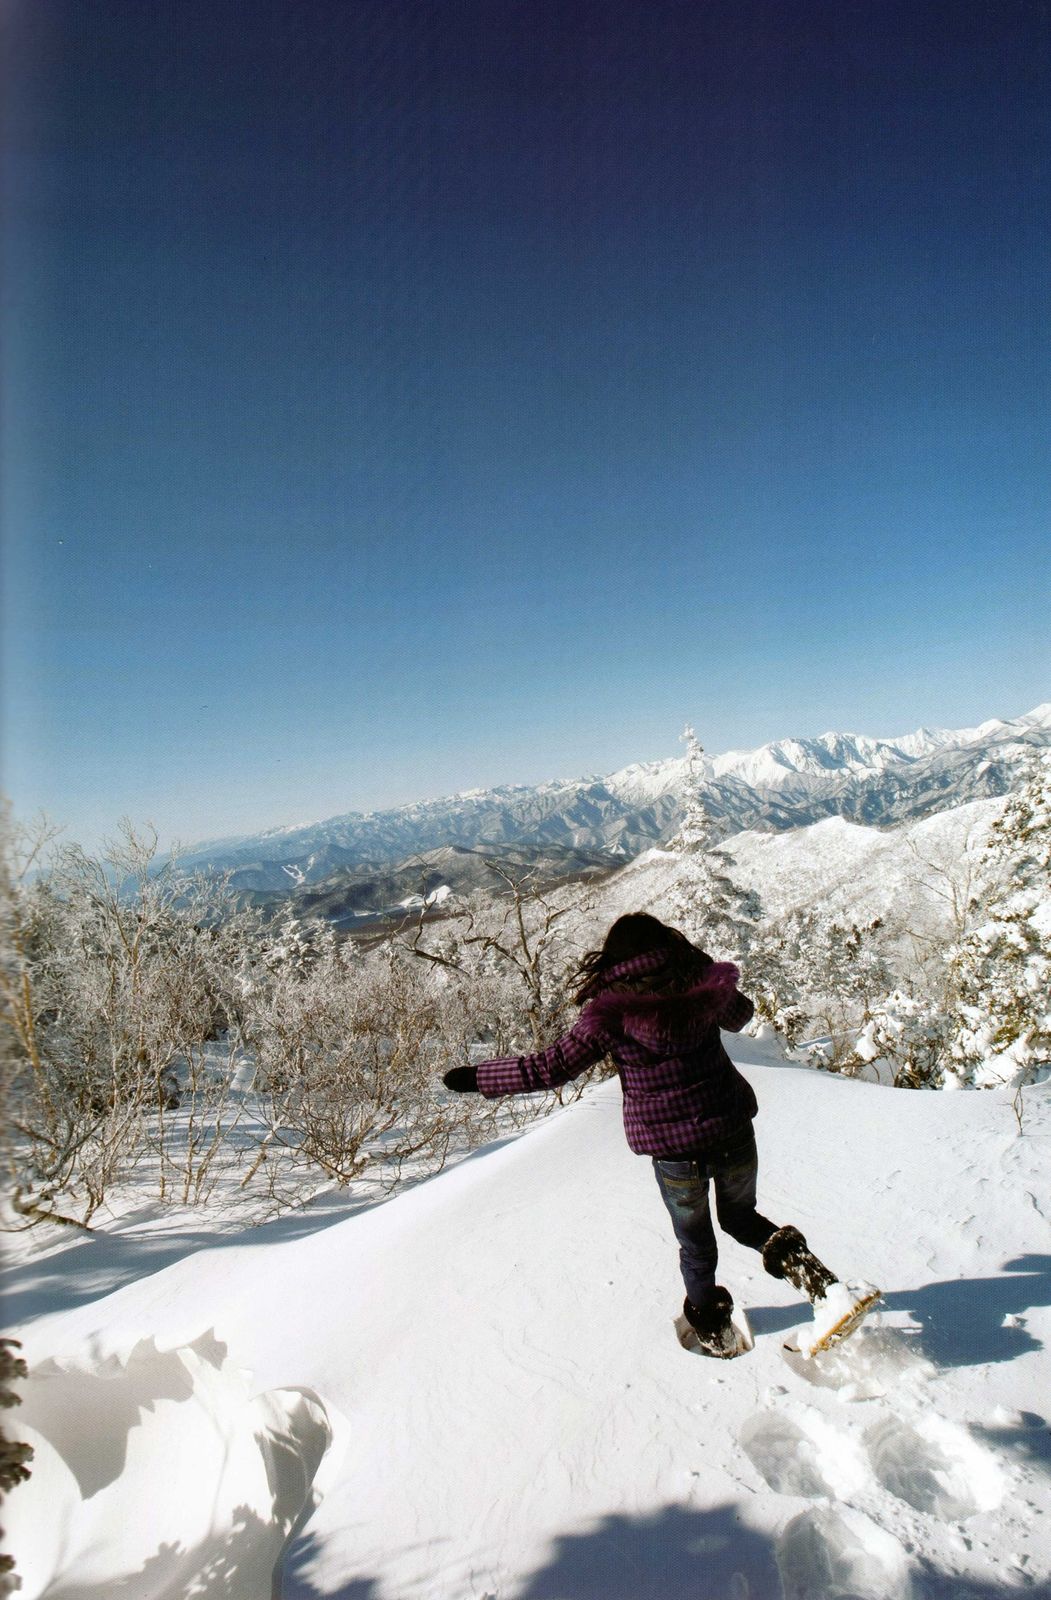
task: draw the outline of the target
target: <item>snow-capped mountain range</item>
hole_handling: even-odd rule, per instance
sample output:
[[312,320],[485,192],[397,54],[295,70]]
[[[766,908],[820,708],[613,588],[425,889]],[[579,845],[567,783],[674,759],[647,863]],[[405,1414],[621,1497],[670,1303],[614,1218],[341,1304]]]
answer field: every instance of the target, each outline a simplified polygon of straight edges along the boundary
[[[680,818],[688,761],[683,757],[630,765],[611,775],[477,790],[367,813],[353,812],[308,825],[282,828],[201,845],[182,855],[182,866],[232,869],[237,888],[268,894],[316,885],[349,868],[398,862],[447,846],[496,852],[512,846],[553,847],[562,851],[604,852],[614,861],[628,859],[671,836]],[[831,731],[812,739],[788,738],[754,749],[703,756],[700,773],[707,810],[731,833],[756,828],[779,832],[835,816],[882,828],[975,800],[1004,794],[1016,784],[1034,749],[1051,745],[1051,701],[1022,716],[961,730],[927,729],[887,740]]]

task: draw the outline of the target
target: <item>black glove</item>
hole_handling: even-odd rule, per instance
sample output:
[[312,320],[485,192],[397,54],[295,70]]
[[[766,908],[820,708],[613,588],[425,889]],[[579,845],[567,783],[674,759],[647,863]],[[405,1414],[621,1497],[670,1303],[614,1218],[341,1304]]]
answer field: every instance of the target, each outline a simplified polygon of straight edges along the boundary
[[443,1076],[442,1080],[445,1086],[454,1092],[463,1093],[478,1092],[478,1075],[477,1070],[474,1066],[454,1067]]

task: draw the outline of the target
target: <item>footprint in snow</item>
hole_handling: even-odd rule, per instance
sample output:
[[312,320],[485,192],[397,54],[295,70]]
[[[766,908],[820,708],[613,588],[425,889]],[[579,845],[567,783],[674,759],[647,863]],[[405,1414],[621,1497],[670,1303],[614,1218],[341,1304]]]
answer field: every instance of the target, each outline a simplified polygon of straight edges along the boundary
[[848,1496],[861,1488],[868,1480],[868,1470],[853,1441],[838,1433],[817,1416],[800,1421],[781,1412],[762,1412],[745,1422],[740,1437],[741,1447],[772,1490],[779,1493],[810,1498]]
[[817,1507],[808,1509],[789,1522],[778,1539],[775,1552],[785,1600],[899,1600],[913,1600],[913,1588],[909,1574],[907,1558],[898,1540],[853,1509]]
[[889,1417],[875,1424],[865,1435],[865,1443],[875,1477],[885,1489],[917,1511],[955,1522],[999,1505],[1004,1495],[1003,1472],[996,1460],[961,1428],[935,1415],[911,1424]]

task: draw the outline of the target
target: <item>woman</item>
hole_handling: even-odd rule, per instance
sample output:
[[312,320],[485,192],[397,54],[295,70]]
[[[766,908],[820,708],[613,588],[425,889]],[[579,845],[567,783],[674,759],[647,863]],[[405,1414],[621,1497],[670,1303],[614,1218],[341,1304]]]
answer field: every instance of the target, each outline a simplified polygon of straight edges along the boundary
[[732,1064],[721,1043],[720,1029],[738,1032],[754,1014],[752,1002],[737,990],[738,969],[715,961],[677,931],[645,913],[621,916],[611,927],[601,949],[583,957],[574,995],[583,1008],[572,1030],[542,1052],[451,1070],[442,1081],[456,1092],[479,1092],[489,1098],[556,1088],[610,1055],[622,1083],[625,1134],[631,1149],[652,1159],[657,1183],[678,1242],[686,1296],[684,1312],[704,1353],[726,1358],[739,1352],[729,1291],[716,1283],[717,1246],[709,1209],[709,1182],[713,1181],[719,1225],[735,1240],[761,1252],[765,1269],[815,1300],[837,1279],[811,1253],[798,1228],[777,1225],[756,1211],[757,1156],[751,1122],[758,1109],[753,1089]]

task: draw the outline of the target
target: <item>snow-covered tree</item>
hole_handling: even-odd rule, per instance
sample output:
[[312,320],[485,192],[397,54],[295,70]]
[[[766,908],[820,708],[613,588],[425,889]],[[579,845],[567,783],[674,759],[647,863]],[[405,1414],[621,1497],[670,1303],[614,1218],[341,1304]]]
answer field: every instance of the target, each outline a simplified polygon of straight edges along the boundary
[[1025,1082],[1039,1066],[1051,1062],[1051,753],[1045,753],[1036,763],[1026,784],[1010,798],[990,832],[982,868],[986,886],[973,903],[973,927],[948,952],[953,1028],[947,1067],[959,1082],[977,1087]]
[[942,1081],[951,1022],[928,993],[914,994],[897,987],[875,1003],[854,1042],[850,1069],[853,1075],[860,1075],[866,1065],[871,1065],[879,1078],[888,1077],[895,1087],[918,1088],[939,1086]]
[[[0,853],[0,1098],[0,1161],[8,1174],[5,1219],[27,1226],[43,1221],[85,1226],[115,1185],[128,1181],[148,1157],[159,1178],[161,1199],[198,1185],[215,1165],[212,1139],[229,1080],[208,1065],[215,1039],[228,1023],[225,1006],[239,949],[257,926],[252,913],[236,908],[227,881],[183,876],[172,859],[158,867],[154,831],[136,831],[128,821],[99,857],[70,844],[43,859],[38,844],[13,822],[4,827]],[[192,1123],[174,1138],[170,1115],[183,1100]]]
[[669,899],[670,915],[687,937],[722,957],[742,957],[751,943],[760,914],[759,896],[733,881],[734,858],[718,843],[722,833],[705,806],[702,773],[703,748],[689,725],[681,737],[686,746],[687,760],[682,823],[667,847],[681,856],[681,869]]
[[951,883],[954,936],[938,961],[926,958],[872,1006],[852,1049],[855,1062],[870,1065],[901,1087],[1022,1085],[1051,1053],[1051,756],[1037,761],[1025,785],[1011,797],[990,829],[984,849],[967,853]]
[[545,889],[535,868],[519,870],[492,858],[485,860],[494,880],[492,890],[478,890],[466,898],[451,896],[444,903],[445,918],[431,922],[421,907],[414,929],[398,934],[401,947],[435,968],[454,974],[466,996],[474,995],[479,1028],[486,1039],[501,1038],[504,1048],[531,1050],[542,1048],[569,1026],[576,1012],[570,1000],[571,978],[581,955],[576,928],[593,901],[590,885],[571,882]]
[[883,942],[884,927],[880,918],[847,925],[807,907],[761,927],[749,955],[748,978],[759,1016],[772,1025],[792,1049],[802,1049],[813,1063],[836,1071],[859,1072],[865,1059],[854,1056],[854,1043],[893,981]]
[[[9,1437],[4,1429],[0,1426],[0,1491],[6,1496],[18,1484],[29,1479],[31,1472],[29,1464],[34,1454],[33,1448],[26,1443]],[[24,1359],[14,1353],[21,1348],[19,1341],[8,1338],[0,1338],[0,1407],[7,1408],[21,1404],[21,1398],[11,1386],[12,1380],[25,1379],[29,1373]],[[0,1595],[14,1594],[21,1586],[21,1581],[15,1574],[15,1562],[12,1555],[4,1554],[0,1556]]]

